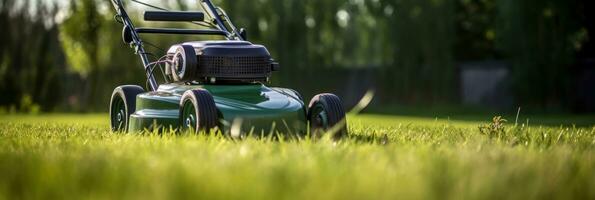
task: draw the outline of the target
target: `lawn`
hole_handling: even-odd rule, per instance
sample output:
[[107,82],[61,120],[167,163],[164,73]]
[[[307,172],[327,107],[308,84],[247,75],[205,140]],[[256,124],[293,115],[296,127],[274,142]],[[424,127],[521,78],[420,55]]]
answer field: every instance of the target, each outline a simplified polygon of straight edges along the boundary
[[107,114],[89,115],[5,115],[0,117],[0,199],[223,199],[438,199],[595,199],[595,127],[591,117],[537,117],[527,126],[523,118],[516,127],[512,118],[502,129],[485,127],[481,132],[478,126],[490,123],[490,118],[436,118],[377,115],[348,116],[350,137],[341,141],[281,140],[256,139],[232,140],[220,136],[156,134],[152,133],[130,134],[113,133],[108,130]]

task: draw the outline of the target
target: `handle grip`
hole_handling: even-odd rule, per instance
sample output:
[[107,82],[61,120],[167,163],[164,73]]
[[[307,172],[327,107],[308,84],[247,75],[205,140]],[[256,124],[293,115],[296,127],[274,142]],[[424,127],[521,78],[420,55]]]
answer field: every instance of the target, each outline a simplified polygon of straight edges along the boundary
[[204,13],[200,12],[171,11],[145,11],[144,14],[144,20],[147,21],[177,21],[181,22],[196,21],[203,21],[204,19]]

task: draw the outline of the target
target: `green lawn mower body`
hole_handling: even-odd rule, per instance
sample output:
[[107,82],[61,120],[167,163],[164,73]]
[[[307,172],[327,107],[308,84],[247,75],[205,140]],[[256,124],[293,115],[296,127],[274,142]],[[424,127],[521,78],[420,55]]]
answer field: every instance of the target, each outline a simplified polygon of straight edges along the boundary
[[[337,138],[347,135],[345,116],[340,99],[336,96],[328,93],[316,95],[307,105],[299,93],[291,89],[270,87],[266,86],[273,72],[279,70],[279,65],[264,46],[250,43],[246,38],[246,32],[242,29],[236,29],[229,18],[222,9],[213,5],[210,0],[197,0],[204,12],[171,11],[136,0],[132,1],[159,11],[145,11],[144,20],[151,21],[186,22],[209,28],[201,29],[136,28],[128,16],[121,0],[111,0],[117,13],[115,19],[124,25],[122,35],[124,42],[134,48],[136,54],[140,56],[147,78],[146,88],[134,85],[123,85],[115,88],[110,101],[110,122],[113,131],[128,131],[132,132],[161,130],[192,131],[197,133],[214,131],[233,136],[241,136],[247,134],[269,136],[273,134],[314,135],[330,132]],[[226,38],[222,40],[190,41],[172,45],[163,57],[155,61],[150,61],[144,48],[140,34],[167,34],[216,35]],[[162,72],[163,80],[159,84],[154,74],[157,70]]]
[[183,93],[189,90],[198,89],[207,90],[214,98],[220,121],[219,125],[225,132],[229,132],[233,123],[241,123],[241,129],[248,133],[270,135],[276,131],[286,133],[306,133],[307,125],[306,106],[300,96],[290,89],[278,88],[270,88],[262,84],[228,85],[185,85],[174,83],[161,85],[157,91],[138,94],[136,101],[136,110],[130,117],[129,131],[136,131],[151,130],[155,128],[178,128],[182,123],[180,117],[180,101]]

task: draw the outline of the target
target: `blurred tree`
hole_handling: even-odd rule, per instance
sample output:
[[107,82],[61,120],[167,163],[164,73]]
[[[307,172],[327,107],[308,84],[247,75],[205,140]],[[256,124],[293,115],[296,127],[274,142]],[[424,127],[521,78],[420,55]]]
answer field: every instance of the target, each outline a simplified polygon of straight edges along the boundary
[[[46,111],[52,109],[61,99],[61,81],[64,68],[62,52],[57,39],[58,29],[54,20],[58,10],[56,6],[45,4],[38,0],[33,2],[29,0],[24,1],[6,0],[0,0],[0,42],[0,90],[2,94],[0,100],[0,107],[22,108],[21,111],[29,111],[31,105],[41,104]],[[27,101],[27,106],[21,104]]]
[[384,44],[389,46],[391,55],[385,56],[390,59],[383,74],[385,82],[382,86],[391,89],[385,92],[395,95],[388,101],[396,102],[423,103],[450,102],[456,95],[455,90],[455,70],[453,54],[453,45],[455,40],[454,17],[454,0],[447,0],[420,1],[416,0],[388,0],[383,2],[384,7],[383,11],[388,28],[387,33],[390,37]]
[[61,24],[60,38],[67,57],[67,60],[70,68],[81,76],[85,82],[82,92],[83,101],[86,107],[97,103],[96,98],[91,98],[95,91],[95,87],[98,83],[99,61],[99,39],[100,29],[102,25],[101,16],[98,9],[96,0],[71,0],[69,17]]
[[74,109],[105,111],[107,105],[113,88],[120,84],[125,84],[121,80],[131,80],[130,84],[144,85],[143,79],[142,66],[129,48],[122,42],[120,34],[122,25],[115,22],[113,17],[114,13],[111,9],[107,11],[100,12],[100,7],[111,8],[111,4],[105,1],[89,0],[72,0],[70,4],[70,13],[60,27],[62,46],[66,53],[69,66],[72,71],[77,73],[81,83],[77,86],[69,86],[69,91],[72,91],[71,97],[81,97],[74,106],[81,106]]
[[580,34],[583,29],[580,23],[581,14],[577,11],[579,1],[573,0],[534,0],[530,1],[500,0],[498,6],[498,46],[512,62],[513,82],[513,87],[519,102],[526,105],[534,105],[541,108],[561,107],[568,104],[571,77],[569,71],[576,51],[575,46],[576,41],[575,36]]
[[456,4],[456,32],[457,32],[455,48],[455,56],[457,60],[475,60],[496,59],[501,58],[500,54],[495,47],[496,41],[497,0],[459,0]]

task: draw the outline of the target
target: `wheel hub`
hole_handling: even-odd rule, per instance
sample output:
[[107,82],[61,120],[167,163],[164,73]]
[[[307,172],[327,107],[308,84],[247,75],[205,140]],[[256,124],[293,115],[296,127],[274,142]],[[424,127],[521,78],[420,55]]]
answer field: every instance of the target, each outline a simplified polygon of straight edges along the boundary
[[117,115],[117,120],[118,122],[122,122],[123,120],[124,110],[120,110]]
[[328,121],[327,117],[328,118],[326,113],[327,112],[323,111],[319,113],[320,123],[322,126],[326,128],[328,125]]
[[112,110],[110,118],[111,118],[111,124],[112,130],[117,131],[123,130],[125,128],[126,116],[127,118],[124,102],[121,98],[116,99],[112,104],[113,107],[110,109]]
[[194,122],[195,120],[194,121],[194,117],[191,113],[185,120],[185,126],[190,128],[193,127]]
[[321,110],[314,118],[315,127],[322,128],[327,128],[328,126],[328,118],[326,112],[323,110]]

